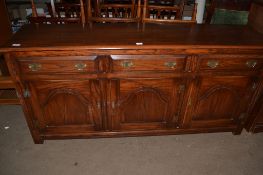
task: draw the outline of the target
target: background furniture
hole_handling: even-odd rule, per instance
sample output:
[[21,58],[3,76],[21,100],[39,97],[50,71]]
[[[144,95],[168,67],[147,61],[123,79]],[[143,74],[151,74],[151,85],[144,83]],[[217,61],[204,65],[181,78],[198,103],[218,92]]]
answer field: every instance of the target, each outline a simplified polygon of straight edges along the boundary
[[50,24],[48,23],[55,24],[65,24],[80,23],[85,24],[86,22],[86,17],[85,13],[84,4],[83,0],[79,0],[80,3],[79,4],[73,3],[54,3],[54,10],[51,3],[46,3],[49,13],[51,17],[42,16],[38,16],[34,0],[32,0],[32,17],[29,17],[29,21],[32,23],[41,23]]
[[[238,15],[238,13],[245,13],[249,11],[250,7],[252,1],[250,0],[211,0],[211,2],[209,6],[207,8],[207,12],[206,23],[210,24],[215,12],[219,13],[222,15],[218,18],[224,18],[224,14],[225,15],[228,15],[230,12],[229,17],[226,16],[225,18],[229,21],[233,20],[229,18],[234,17]],[[239,18],[238,20],[240,20]]]
[[[13,23],[14,30],[17,31],[20,27],[22,24],[27,23],[28,19],[28,17],[30,14],[31,9],[31,5],[30,0],[7,0],[7,3],[10,19]],[[43,0],[41,1],[35,1],[38,13],[38,16],[45,16],[49,17],[50,13],[49,15],[48,9],[46,6],[45,2],[51,2],[51,0]],[[183,19],[189,19],[191,18],[194,0],[187,0],[187,2],[185,6],[183,15]],[[126,4],[131,2],[131,0],[123,0],[119,1],[115,0],[111,1],[107,1],[105,0],[104,3],[119,3]],[[69,3],[80,4],[79,0],[74,1],[69,0],[67,1],[61,1],[61,3]],[[165,1],[170,3],[165,5],[168,5],[173,4],[171,3],[177,4],[181,1],[179,0],[173,0],[169,1],[165,0]],[[155,0],[151,2],[158,5],[164,5],[161,0]],[[84,0],[84,9],[87,16],[87,3],[86,0]],[[97,8],[96,3],[96,1],[92,1],[92,7]],[[143,0],[140,1],[142,2],[141,9],[143,6]]]
[[91,0],[88,0],[88,20],[92,22],[119,22],[139,22],[141,19],[141,0],[136,1],[134,0],[131,1],[126,3],[105,3],[98,1],[94,4],[91,4]]
[[232,10],[220,9],[216,9],[211,21],[210,24],[220,24],[237,25],[247,25],[248,21],[248,17],[249,13],[248,11],[240,11]]
[[183,0],[181,0],[179,4],[176,5],[172,4],[171,6],[163,5],[153,5],[149,4],[149,0],[144,0],[143,15],[142,21],[144,22],[157,23],[196,23],[196,15],[197,5],[195,4],[193,9],[192,16],[191,20],[182,20],[183,13],[184,9],[185,1]]
[[249,17],[249,21],[248,25],[250,26],[259,32],[263,33],[263,12],[262,14],[263,8],[263,1],[255,1],[251,6]]
[[[16,96],[16,91],[14,88],[15,86],[10,76],[3,56],[1,52],[0,53],[0,104],[19,104],[19,101]],[[5,3],[5,1],[0,1],[0,20],[1,24],[0,31],[0,46],[1,46],[7,42],[7,40],[11,38],[12,34],[11,27]]]

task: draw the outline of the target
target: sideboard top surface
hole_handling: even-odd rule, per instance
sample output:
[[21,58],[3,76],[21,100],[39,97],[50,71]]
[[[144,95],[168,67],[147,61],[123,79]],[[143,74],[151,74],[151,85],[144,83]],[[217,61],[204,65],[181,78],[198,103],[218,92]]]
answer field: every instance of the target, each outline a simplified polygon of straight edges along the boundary
[[4,52],[15,51],[38,50],[60,50],[97,49],[152,49],[157,48],[159,49],[178,48],[242,48],[263,49],[263,35],[245,26],[213,25],[204,25],[182,24],[173,25],[147,24],[105,24],[102,23],[84,27],[81,25],[52,25],[36,24],[23,26],[21,30],[14,35],[13,37],[0,51]]

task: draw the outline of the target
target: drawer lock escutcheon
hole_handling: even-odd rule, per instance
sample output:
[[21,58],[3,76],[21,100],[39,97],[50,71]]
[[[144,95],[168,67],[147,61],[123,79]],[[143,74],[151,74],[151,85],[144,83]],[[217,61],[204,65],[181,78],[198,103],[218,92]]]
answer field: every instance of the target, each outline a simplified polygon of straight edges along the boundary
[[129,61],[123,61],[121,64],[122,67],[125,68],[130,68],[134,66],[133,62]]
[[253,68],[257,65],[257,61],[253,60],[250,60],[246,62],[247,67],[249,68]]
[[219,62],[215,60],[210,60],[207,62],[207,66],[213,69],[217,67],[219,64]]
[[82,71],[88,66],[84,63],[77,63],[76,65],[75,63],[75,67],[78,71]]
[[174,69],[176,66],[176,62],[165,62],[164,65],[169,68]]
[[38,63],[32,63],[28,65],[28,68],[32,71],[37,71],[41,69],[42,65]]

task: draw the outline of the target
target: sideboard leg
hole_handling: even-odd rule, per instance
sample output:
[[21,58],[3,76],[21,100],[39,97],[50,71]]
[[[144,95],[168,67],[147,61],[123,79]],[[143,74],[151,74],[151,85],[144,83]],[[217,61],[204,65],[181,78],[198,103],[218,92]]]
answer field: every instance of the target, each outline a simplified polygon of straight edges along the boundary
[[44,139],[38,134],[33,131],[32,133],[32,137],[35,144],[43,144],[44,143]]
[[232,132],[234,136],[235,135],[240,135],[241,134],[244,127],[245,123],[242,119],[240,122],[239,120],[239,123],[236,129],[234,129],[236,130]]
[[239,126],[236,130],[232,132],[234,136],[235,135],[240,135],[243,129],[243,125],[241,126]]
[[43,144],[44,142],[44,140],[42,139],[37,139],[33,138],[35,144]]

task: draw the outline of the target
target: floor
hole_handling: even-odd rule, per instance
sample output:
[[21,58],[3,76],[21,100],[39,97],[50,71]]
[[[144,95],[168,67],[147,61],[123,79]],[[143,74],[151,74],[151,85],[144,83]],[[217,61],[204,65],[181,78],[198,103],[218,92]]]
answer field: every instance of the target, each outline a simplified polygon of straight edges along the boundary
[[70,175],[82,175],[86,174],[97,175],[197,175],[263,175],[263,134],[257,134],[253,135],[245,132],[239,136],[234,136],[230,133],[200,134],[187,135],[167,136],[118,138],[75,140],[46,141],[43,145],[37,145],[33,144],[30,134],[25,122],[21,108],[18,106],[0,106],[0,175]]

